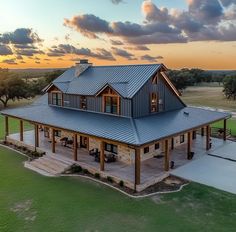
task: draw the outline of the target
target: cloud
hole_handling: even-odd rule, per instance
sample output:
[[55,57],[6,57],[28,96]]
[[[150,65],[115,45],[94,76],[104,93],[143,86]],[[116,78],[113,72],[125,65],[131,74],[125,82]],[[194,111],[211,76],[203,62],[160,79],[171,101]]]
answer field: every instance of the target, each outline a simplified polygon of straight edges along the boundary
[[128,60],[136,60],[135,56],[133,55],[135,54],[130,53],[125,50],[114,47],[112,47],[112,50],[115,55],[118,56],[125,58]]
[[144,61],[152,62],[153,63],[157,62],[159,59],[163,59],[163,57],[161,56],[151,56],[147,54],[140,57],[140,59]]
[[143,45],[139,45],[135,46],[129,46],[125,47],[125,49],[132,50],[136,50],[145,51],[150,50],[147,46]]
[[43,51],[38,49],[39,48],[33,48],[31,49],[16,49],[15,52],[17,55],[25,56],[30,57],[34,56],[36,54],[44,54],[44,53]]
[[220,1],[224,7],[227,7],[233,4],[236,4],[236,0],[220,0]]
[[0,54],[1,56],[12,55],[13,53],[11,49],[8,45],[0,44]]
[[114,40],[110,39],[111,44],[115,46],[119,45],[117,46],[121,45],[125,45],[124,44],[123,42],[118,40]]
[[2,60],[1,64],[2,63],[3,63],[11,65],[15,65],[19,64],[15,61],[17,60],[13,58],[11,59],[6,59]]
[[4,44],[31,44],[43,42],[41,41],[43,40],[39,38],[38,34],[31,29],[27,28],[19,28],[12,32],[8,32],[1,34],[0,35],[0,42]]
[[123,0],[111,0],[112,3],[116,5],[117,5],[123,2]]

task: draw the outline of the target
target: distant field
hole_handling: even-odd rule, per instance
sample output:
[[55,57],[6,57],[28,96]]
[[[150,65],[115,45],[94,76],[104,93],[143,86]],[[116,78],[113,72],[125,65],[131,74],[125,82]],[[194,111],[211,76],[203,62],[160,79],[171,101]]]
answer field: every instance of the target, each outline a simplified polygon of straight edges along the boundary
[[236,101],[228,100],[224,97],[223,92],[222,93],[223,89],[222,87],[188,87],[183,93],[182,98],[185,103],[189,105],[198,106],[205,106],[234,111],[236,112]]

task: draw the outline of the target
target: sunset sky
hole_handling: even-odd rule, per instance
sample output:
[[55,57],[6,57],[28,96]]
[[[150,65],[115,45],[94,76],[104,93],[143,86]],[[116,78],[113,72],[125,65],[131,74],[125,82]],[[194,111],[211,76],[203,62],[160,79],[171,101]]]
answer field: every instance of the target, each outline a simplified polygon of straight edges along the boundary
[[79,58],[87,58],[95,65],[105,65],[147,63],[163,63],[168,67],[177,69],[186,67],[190,68],[195,67],[206,69],[236,69],[236,0],[131,0],[19,0],[0,0],[1,11],[0,16],[0,67],[5,68],[54,68],[71,67]]

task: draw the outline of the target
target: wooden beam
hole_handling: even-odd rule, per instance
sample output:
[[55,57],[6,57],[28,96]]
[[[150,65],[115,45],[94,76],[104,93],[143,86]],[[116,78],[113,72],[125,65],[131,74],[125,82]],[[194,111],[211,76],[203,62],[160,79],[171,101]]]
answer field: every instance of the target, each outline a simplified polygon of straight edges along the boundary
[[52,129],[52,153],[55,153],[55,129]]
[[8,116],[5,116],[5,140],[7,140],[7,136],[9,135],[9,120]]
[[100,171],[104,171],[104,167],[105,155],[104,153],[105,145],[104,141],[101,141],[100,150]]
[[135,189],[137,184],[138,185],[139,185],[141,181],[140,179],[142,178],[140,178],[141,174],[141,160],[140,149],[136,148],[135,151]]
[[39,128],[38,124],[35,124],[34,128],[35,126],[34,130],[35,134],[35,148],[38,147],[39,147]]
[[164,167],[165,171],[169,171],[169,155],[170,157],[169,150],[169,141],[167,138],[165,141],[165,152]]
[[205,135],[204,131],[205,133],[204,128],[203,126],[201,129],[201,136],[204,136]]
[[24,129],[23,120],[20,120],[20,141],[23,141],[24,139]]
[[227,128],[227,119],[224,119],[224,126],[223,137],[224,141],[226,141],[227,133],[226,134]]
[[192,144],[192,132],[188,132],[188,136],[186,137],[188,137],[187,146],[187,157],[189,160],[190,152],[191,154]]
[[73,151],[74,161],[77,161],[78,159],[78,147],[77,134],[75,133],[73,137]]
[[206,150],[209,150],[210,148],[210,127],[211,126],[207,125],[206,130]]

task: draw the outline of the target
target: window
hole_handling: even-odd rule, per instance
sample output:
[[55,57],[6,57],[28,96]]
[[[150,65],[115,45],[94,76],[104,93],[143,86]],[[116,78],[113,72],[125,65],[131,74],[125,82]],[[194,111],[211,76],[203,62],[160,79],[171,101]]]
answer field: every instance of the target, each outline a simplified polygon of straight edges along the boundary
[[58,137],[61,137],[61,131],[59,130],[55,130],[54,135]]
[[185,137],[186,136],[182,135],[180,137],[180,143],[184,143],[185,141]]
[[49,128],[48,127],[44,127],[44,137],[49,138],[50,137],[49,134]]
[[60,93],[53,92],[52,95],[52,104],[54,105],[61,106],[62,104],[62,94]]
[[160,148],[160,144],[158,143],[156,143],[155,146],[155,150],[158,150]]
[[87,108],[87,100],[85,96],[80,96],[80,107],[81,109],[86,110]]
[[152,93],[151,96],[151,112],[158,112],[158,102],[159,104],[158,98],[156,93]]
[[193,131],[192,135],[192,139],[195,140],[197,135],[197,131]]
[[105,113],[118,114],[118,97],[114,96],[115,97],[111,96],[104,96],[104,111]]
[[105,151],[106,151],[116,154],[118,153],[117,146],[112,144],[105,143]]
[[149,153],[149,147],[145,147],[144,150],[144,154]]

